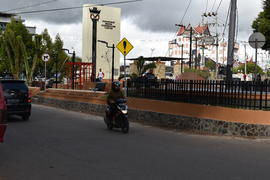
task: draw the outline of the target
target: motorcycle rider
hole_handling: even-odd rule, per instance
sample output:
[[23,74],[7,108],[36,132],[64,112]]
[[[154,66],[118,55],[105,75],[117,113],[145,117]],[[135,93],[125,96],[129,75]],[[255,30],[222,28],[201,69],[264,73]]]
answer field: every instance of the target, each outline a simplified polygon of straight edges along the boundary
[[113,120],[115,113],[117,109],[116,102],[118,99],[125,98],[123,91],[120,88],[120,82],[117,81],[112,83],[112,88],[108,95],[107,99],[107,103],[109,106],[109,110],[108,114],[110,118],[108,119]]

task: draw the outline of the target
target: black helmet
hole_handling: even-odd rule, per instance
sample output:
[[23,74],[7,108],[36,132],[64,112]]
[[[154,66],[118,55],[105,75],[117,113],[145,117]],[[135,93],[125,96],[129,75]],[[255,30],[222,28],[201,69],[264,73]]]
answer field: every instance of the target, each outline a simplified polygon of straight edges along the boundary
[[116,81],[117,82],[113,82],[112,85],[112,90],[115,91],[119,91],[120,89],[120,82]]

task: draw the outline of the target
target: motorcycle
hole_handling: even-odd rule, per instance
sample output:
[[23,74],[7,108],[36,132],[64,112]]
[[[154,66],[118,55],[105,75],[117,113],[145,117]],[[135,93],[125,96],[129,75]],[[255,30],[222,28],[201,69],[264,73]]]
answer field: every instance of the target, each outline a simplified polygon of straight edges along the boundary
[[128,112],[128,107],[126,104],[127,100],[125,99],[118,99],[115,103],[116,110],[114,114],[112,116],[111,113],[111,107],[109,106],[107,106],[105,118],[104,116],[105,125],[106,124],[108,129],[111,130],[114,128],[121,128],[122,132],[124,133],[128,133],[129,129]]

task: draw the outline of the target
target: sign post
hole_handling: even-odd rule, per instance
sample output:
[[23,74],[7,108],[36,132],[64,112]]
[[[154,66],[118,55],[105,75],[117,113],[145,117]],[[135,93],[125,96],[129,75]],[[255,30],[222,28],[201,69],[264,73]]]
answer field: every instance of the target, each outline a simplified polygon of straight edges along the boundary
[[44,71],[45,77],[44,90],[45,92],[46,90],[46,73],[47,69],[46,65],[50,58],[49,54],[43,54],[42,57],[42,59],[45,63],[45,67]]
[[266,40],[265,36],[261,33],[260,32],[256,32],[252,34],[251,35],[249,38],[249,45],[253,48],[255,48],[255,73],[257,73],[257,57],[258,51],[257,53],[258,48],[262,48],[264,45],[266,41]]
[[124,55],[124,85],[125,95],[127,95],[127,88],[126,73],[126,55],[134,48],[132,44],[125,38],[124,38],[117,44],[116,48],[117,47],[120,52]]

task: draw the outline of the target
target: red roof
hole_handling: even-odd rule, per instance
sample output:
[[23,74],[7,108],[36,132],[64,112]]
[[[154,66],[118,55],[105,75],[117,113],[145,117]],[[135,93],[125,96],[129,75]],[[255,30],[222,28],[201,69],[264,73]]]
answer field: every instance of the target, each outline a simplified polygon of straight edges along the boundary
[[199,26],[201,25],[198,26],[194,28],[195,30],[198,34],[202,34],[207,33],[204,31],[208,31],[208,26]]
[[179,32],[178,30],[177,36],[181,36],[185,31],[185,27],[183,26],[182,25],[179,29]]
[[[209,29],[207,25],[203,26],[200,25],[192,29],[196,32],[194,33],[201,34],[208,34],[210,35]],[[190,24],[188,27],[182,26],[180,27],[178,32],[177,35],[177,36],[181,36],[182,35],[187,31],[189,31],[190,27]]]

